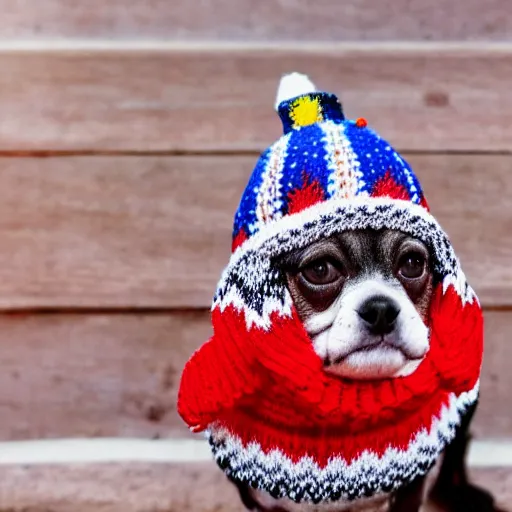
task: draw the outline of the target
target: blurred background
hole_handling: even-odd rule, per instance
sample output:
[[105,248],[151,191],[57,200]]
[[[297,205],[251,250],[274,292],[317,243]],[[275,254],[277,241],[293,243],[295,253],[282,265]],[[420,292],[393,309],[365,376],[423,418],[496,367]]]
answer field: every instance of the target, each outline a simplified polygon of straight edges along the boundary
[[348,117],[363,117],[407,157],[421,179],[433,211],[449,234],[486,311],[486,349],[480,409],[473,429],[472,474],[512,509],[512,148],[512,5],[503,0],[147,0],[0,0],[0,441],[0,511],[37,512],[228,512],[240,510],[235,494],[212,464],[202,441],[193,442],[176,414],[175,403],[181,369],[190,355],[210,335],[209,305],[218,277],[229,256],[233,213],[259,152],[281,134],[281,124],[272,107],[281,74],[295,70],[309,74],[319,87],[339,94]]

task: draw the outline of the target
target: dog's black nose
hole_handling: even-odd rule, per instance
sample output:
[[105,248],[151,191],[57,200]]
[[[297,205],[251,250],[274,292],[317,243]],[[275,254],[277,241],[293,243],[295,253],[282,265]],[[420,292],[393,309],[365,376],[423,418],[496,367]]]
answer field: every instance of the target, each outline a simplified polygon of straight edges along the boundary
[[365,301],[358,311],[359,316],[364,320],[370,333],[376,335],[383,335],[388,334],[393,331],[395,325],[395,321],[398,316],[400,309],[394,301],[387,297],[379,296],[374,296]]

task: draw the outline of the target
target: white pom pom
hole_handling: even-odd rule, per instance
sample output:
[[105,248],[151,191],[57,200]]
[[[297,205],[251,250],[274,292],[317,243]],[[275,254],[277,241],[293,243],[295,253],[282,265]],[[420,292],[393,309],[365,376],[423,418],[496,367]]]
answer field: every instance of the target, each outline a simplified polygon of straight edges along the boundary
[[279,86],[275,106],[276,111],[280,103],[295,97],[311,93],[317,91],[315,86],[306,75],[295,72],[294,73],[288,74],[282,77]]

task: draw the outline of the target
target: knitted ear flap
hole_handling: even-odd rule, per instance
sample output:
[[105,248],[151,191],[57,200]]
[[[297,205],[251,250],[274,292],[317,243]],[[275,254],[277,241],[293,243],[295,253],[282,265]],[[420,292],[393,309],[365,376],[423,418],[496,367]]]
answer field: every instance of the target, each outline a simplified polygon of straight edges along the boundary
[[271,380],[276,378],[280,379],[291,394],[306,388],[305,400],[317,405],[321,403],[325,388],[325,379],[321,377],[322,361],[315,353],[311,342],[294,308],[291,315],[284,315],[274,312],[270,318],[272,329],[266,329],[253,324],[248,328],[244,311],[229,306],[222,311],[216,307],[211,315],[214,331],[212,338],[195,352],[185,367],[183,372],[178,399],[178,412],[193,432],[205,431],[209,424],[218,420],[227,411],[235,407],[242,397],[248,398]]
[[483,317],[481,308],[476,297],[464,302],[451,283],[445,291],[443,285],[439,284],[434,292],[431,305],[430,322],[431,335],[430,350],[430,357],[440,376],[443,388],[458,394],[473,389],[478,382],[483,355]]
[[213,311],[212,318],[214,329],[214,336],[196,351],[186,365],[183,371],[178,398],[178,412],[193,432],[201,432],[220,417],[224,411],[233,408],[241,397],[251,395],[259,386],[260,375],[256,370],[256,362],[253,348],[241,334],[245,332],[245,319],[231,306],[222,313],[217,309]]

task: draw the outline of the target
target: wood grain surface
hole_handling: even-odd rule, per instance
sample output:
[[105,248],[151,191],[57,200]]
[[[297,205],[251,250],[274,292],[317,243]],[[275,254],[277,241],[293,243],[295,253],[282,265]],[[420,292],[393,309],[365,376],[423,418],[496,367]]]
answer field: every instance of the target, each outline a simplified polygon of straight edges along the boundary
[[30,49],[0,49],[0,117],[0,152],[33,151],[124,151],[131,152],[164,151],[237,151],[260,150],[280,134],[280,123],[272,107],[280,75],[292,71],[308,73],[320,88],[340,94],[348,117],[366,117],[371,125],[400,150],[509,151],[512,144],[510,86],[512,71],[512,46],[490,48],[486,46],[456,47],[406,45],[292,45],[288,48],[233,45],[227,48],[209,44],[191,46],[162,44],[151,50],[141,48],[110,50],[108,45],[99,49],[73,50],[71,42],[69,50],[64,43],[61,50]]
[[[419,176],[434,214],[449,234],[470,281],[485,307],[486,346],[479,409],[472,430],[476,439],[512,438],[512,342],[512,211],[511,148],[512,10],[505,0],[398,0],[385,3],[372,0],[176,0],[40,0],[36,2],[0,0],[0,331],[0,440],[94,437],[190,438],[175,408],[181,370],[189,357],[211,334],[208,308],[219,274],[228,260],[233,215],[259,152],[282,133],[273,105],[279,76],[294,70],[309,74],[318,87],[339,94],[348,118],[362,117],[409,160]],[[212,462],[178,464],[81,464],[0,466],[0,512],[242,512],[236,492]],[[472,469],[473,478],[495,493],[504,510],[512,510],[512,469],[504,468]]]
[[86,38],[145,39],[155,38],[187,40],[216,39],[243,40],[322,40],[329,41],[354,40],[511,40],[512,18],[507,0],[487,0],[484,9],[478,0],[395,0],[386,4],[369,0],[264,0],[217,0],[213,2],[198,0],[183,0],[170,2],[166,0],[112,0],[105,2],[98,0],[37,0],[37,9],[29,2],[0,0],[0,39]]
[[[186,511],[201,512],[244,512],[235,489],[213,463],[167,464],[140,464],[125,464],[49,466],[10,466],[0,468],[0,509],[9,512],[180,512]],[[512,470],[503,468],[475,470],[471,472],[474,480],[492,491],[501,504],[512,506]],[[437,510],[429,507],[425,512]]]
[[[75,437],[141,437],[148,438],[190,435],[176,412],[176,401],[181,371],[194,350],[207,340],[211,332],[208,311],[145,315],[141,314],[79,315],[64,314],[46,315],[0,315],[0,418],[0,440]],[[486,353],[481,388],[481,403],[473,431],[477,438],[493,437],[500,438],[512,435],[512,411],[510,395],[512,380],[509,369],[512,352],[509,334],[512,329],[512,314],[508,312],[486,312]]]
[[177,389],[184,364],[194,350],[210,336],[209,312],[183,312],[166,315],[9,315],[0,317],[0,416],[4,417],[0,425],[0,439],[35,439],[39,438],[137,436],[149,438],[173,435],[188,435],[188,430],[176,414]]
[[[228,263],[233,216],[257,156],[210,156],[177,157],[110,157],[0,158],[0,308],[5,310],[44,308],[137,308],[208,307],[222,269]],[[512,228],[512,182],[509,178],[512,157],[507,155],[406,155],[422,180],[433,211],[451,237],[471,283],[486,306],[512,306],[512,240],[509,235]]]

